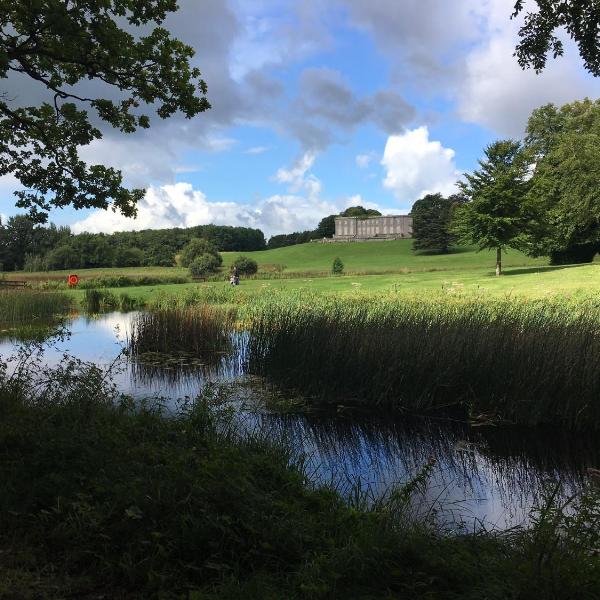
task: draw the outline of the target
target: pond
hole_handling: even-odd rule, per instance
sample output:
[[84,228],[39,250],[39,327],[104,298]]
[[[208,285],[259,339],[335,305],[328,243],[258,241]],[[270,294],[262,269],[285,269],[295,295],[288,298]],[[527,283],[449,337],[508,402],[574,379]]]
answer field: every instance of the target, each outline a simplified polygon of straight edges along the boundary
[[[138,399],[159,397],[173,409],[181,399],[196,397],[208,387],[225,385],[240,424],[251,430],[259,429],[274,439],[283,439],[305,457],[306,468],[313,481],[331,485],[351,500],[375,501],[389,492],[395,484],[406,481],[420,471],[428,461],[435,461],[429,485],[415,500],[415,510],[431,514],[447,523],[468,528],[506,528],[526,522],[532,506],[539,502],[545,490],[555,482],[562,482],[566,493],[578,490],[586,480],[586,468],[600,466],[600,444],[594,437],[562,431],[505,427],[472,427],[457,421],[383,415],[341,410],[336,413],[281,413],[269,411],[264,399],[275,395],[286,398],[286,393],[267,382],[245,372],[245,339],[243,334],[234,334],[231,353],[190,361],[180,359],[138,362],[129,360],[123,353],[137,313],[110,313],[92,317],[75,317],[66,324],[70,335],[46,348],[44,359],[48,365],[57,364],[65,353],[106,368],[111,367],[113,380],[121,391]],[[5,359],[13,353],[17,342],[0,339],[0,358]]]

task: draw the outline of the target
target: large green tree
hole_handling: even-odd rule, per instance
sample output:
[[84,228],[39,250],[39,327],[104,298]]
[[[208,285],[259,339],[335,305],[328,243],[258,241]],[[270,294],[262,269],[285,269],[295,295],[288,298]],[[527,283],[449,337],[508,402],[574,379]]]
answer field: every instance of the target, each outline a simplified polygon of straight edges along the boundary
[[534,255],[549,255],[553,264],[591,261],[600,248],[600,100],[592,101],[588,99],[558,107],[550,104],[535,110],[528,121],[526,141],[527,148],[534,155],[536,164],[530,195],[531,201],[537,203],[540,217],[539,226],[529,238],[527,251]]
[[335,232],[335,219],[337,215],[329,215],[320,220],[318,225],[314,232],[316,238],[330,238],[334,236]]
[[535,216],[527,200],[530,183],[530,164],[527,153],[523,150],[520,142],[512,140],[500,140],[489,145],[485,150],[485,160],[479,160],[480,167],[471,174],[465,173],[465,181],[458,183],[468,201],[457,208],[453,217],[452,231],[460,242],[477,245],[480,249],[496,249],[496,275],[502,275],[502,250],[509,247],[518,248],[522,245],[523,239],[535,220]]
[[451,244],[455,241],[455,237],[450,228],[453,209],[460,204],[463,199],[458,195],[454,195],[447,198],[438,193],[436,194],[428,194],[414,203],[411,212],[413,223],[412,227],[413,245],[413,250],[427,250],[442,253],[448,253]]
[[[36,220],[44,222],[51,207],[106,208],[111,205],[129,217],[135,214],[136,203],[143,195],[143,190],[124,188],[120,171],[100,165],[88,165],[79,158],[79,149],[102,137],[101,131],[92,121],[103,122],[127,134],[150,126],[150,109],[163,119],[179,111],[190,118],[210,107],[205,95],[207,90],[198,70],[190,65],[193,49],[173,37],[161,25],[168,14],[177,10],[176,0],[0,0],[0,175],[13,174],[25,188],[16,192],[18,207],[27,209]],[[8,77],[18,75],[29,78],[47,97],[47,101],[24,107],[10,86]]]
[[555,58],[563,54],[564,50],[563,41],[555,34],[557,30],[564,30],[577,45],[586,69],[595,76],[600,76],[600,2],[596,0],[530,0],[517,0],[514,5],[513,17],[518,17],[528,6],[535,5],[537,10],[526,12],[524,23],[519,32],[520,39],[515,53],[522,68],[534,68],[536,72],[541,72],[546,66],[548,54]]

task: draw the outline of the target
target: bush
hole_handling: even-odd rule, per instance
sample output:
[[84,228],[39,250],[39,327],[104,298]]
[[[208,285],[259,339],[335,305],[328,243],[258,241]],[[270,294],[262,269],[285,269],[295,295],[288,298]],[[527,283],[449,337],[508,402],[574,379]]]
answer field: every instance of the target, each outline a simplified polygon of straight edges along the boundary
[[344,267],[343,263],[339,257],[336,257],[333,262],[332,269],[332,273],[337,275],[342,274],[343,274],[344,268]]
[[216,273],[219,269],[221,262],[213,254],[206,253],[194,259],[192,263],[189,266],[191,275],[195,277],[201,277],[209,274]]
[[233,263],[233,267],[237,268],[237,269],[240,274],[249,275],[255,274],[257,272],[258,268],[257,262],[250,258],[245,256],[239,256]]
[[184,246],[180,255],[180,264],[184,267],[190,267],[195,260],[205,255],[209,255],[215,258],[217,268],[221,266],[222,262],[222,258],[217,249],[212,243],[207,240],[200,238],[194,238],[189,243]]

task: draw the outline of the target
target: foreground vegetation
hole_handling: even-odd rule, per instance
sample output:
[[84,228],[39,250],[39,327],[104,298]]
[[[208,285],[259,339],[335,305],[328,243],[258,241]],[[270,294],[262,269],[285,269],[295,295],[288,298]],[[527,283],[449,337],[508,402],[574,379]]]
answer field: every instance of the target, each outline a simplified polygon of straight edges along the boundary
[[[432,522],[413,522],[408,509],[411,492],[426,482],[428,467],[382,502],[369,507],[359,501],[349,506],[331,489],[313,487],[302,469],[301,457],[295,456],[282,444],[269,443],[258,431],[242,435],[232,423],[218,393],[213,393],[165,419],[159,407],[133,405],[107,385],[105,373],[72,360],[53,370],[40,369],[35,361],[12,378],[0,369],[0,476],[3,482],[0,492],[0,597],[18,598],[94,597],[100,594],[114,598],[258,598],[488,598],[596,598],[600,584],[600,562],[597,552],[600,505],[593,493],[560,504],[555,493],[534,513],[531,527],[502,533],[461,534],[444,531]],[[41,372],[44,385],[32,373]]]

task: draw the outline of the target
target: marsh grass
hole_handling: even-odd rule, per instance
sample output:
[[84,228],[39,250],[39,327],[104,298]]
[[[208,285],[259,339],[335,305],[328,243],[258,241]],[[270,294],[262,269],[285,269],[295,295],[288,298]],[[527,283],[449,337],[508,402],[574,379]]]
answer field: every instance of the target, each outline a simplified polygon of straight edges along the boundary
[[382,503],[367,506],[358,493],[350,507],[332,490],[312,485],[299,460],[293,460],[285,444],[270,441],[258,431],[246,435],[237,431],[227,412],[210,410],[220,399],[205,396],[165,418],[158,403],[136,405],[118,394],[100,368],[69,359],[54,369],[41,369],[37,363],[22,366],[14,378],[0,364],[0,481],[0,597],[13,598],[151,598],[261,599],[400,598],[480,599],[533,598],[542,600],[593,599],[600,588],[599,528],[600,500],[591,491],[561,504],[554,490],[534,513],[532,528],[454,536],[425,523],[407,522],[403,513],[414,490],[425,483],[429,466]]
[[131,332],[128,337],[128,350],[132,356],[142,358],[153,353],[161,353],[165,355],[174,355],[183,353],[184,356],[200,357],[206,355],[228,352],[231,348],[231,336],[234,326],[234,309],[215,305],[204,304],[193,308],[170,308],[141,313],[134,319]]
[[87,313],[91,314],[95,314],[106,311],[114,310],[118,310],[126,312],[141,308],[141,302],[125,293],[116,294],[105,289],[85,289],[83,301],[83,305]]
[[317,404],[350,404],[413,412],[444,411],[457,408],[480,420],[504,419],[531,425],[552,423],[576,427],[598,427],[600,423],[600,305],[595,298],[571,300],[558,298],[535,301],[507,298],[498,300],[447,296],[422,297],[357,295],[350,297],[315,295],[304,293],[255,298],[247,307],[250,370],[300,390]]
[[72,307],[72,300],[68,295],[54,292],[47,292],[25,288],[18,290],[0,290],[0,325],[23,325],[52,320],[53,318],[66,315]]

